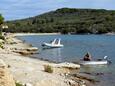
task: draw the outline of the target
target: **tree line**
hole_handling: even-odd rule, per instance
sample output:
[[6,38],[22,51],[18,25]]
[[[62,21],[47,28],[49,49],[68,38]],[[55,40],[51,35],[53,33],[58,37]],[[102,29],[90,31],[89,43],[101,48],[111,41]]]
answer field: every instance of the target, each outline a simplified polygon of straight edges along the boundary
[[37,16],[24,19],[10,21],[6,21],[6,24],[10,27],[6,29],[4,29],[4,31],[9,32],[22,32],[39,33],[60,32],[64,34],[70,33],[77,34],[83,34],[87,33],[92,34],[99,34],[111,32],[115,32],[115,12],[114,10],[96,9],[84,9],[66,8],[62,8],[54,11],[48,12]]

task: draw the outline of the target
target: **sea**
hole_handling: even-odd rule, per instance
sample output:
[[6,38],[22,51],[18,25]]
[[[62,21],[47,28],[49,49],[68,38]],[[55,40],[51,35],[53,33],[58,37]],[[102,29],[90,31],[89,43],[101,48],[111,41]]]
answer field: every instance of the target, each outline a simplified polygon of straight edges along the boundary
[[[88,52],[91,54],[93,59],[103,59],[104,56],[108,56],[108,58],[111,62],[111,64],[105,65],[97,65],[93,66],[81,67],[80,72],[90,73],[95,75],[98,77],[95,77],[101,80],[101,81],[99,85],[96,86],[115,86],[115,35],[29,35],[31,36],[27,35],[29,36],[20,36],[16,37],[18,38],[29,44],[31,44],[39,49],[37,53],[31,56],[34,58],[36,58],[50,61],[58,63],[63,62],[73,62],[75,63],[82,59],[83,59],[84,55]],[[42,44],[44,43],[42,42],[49,42],[55,39],[55,38],[59,38],[61,39],[61,43],[65,46],[61,48],[43,48]]]

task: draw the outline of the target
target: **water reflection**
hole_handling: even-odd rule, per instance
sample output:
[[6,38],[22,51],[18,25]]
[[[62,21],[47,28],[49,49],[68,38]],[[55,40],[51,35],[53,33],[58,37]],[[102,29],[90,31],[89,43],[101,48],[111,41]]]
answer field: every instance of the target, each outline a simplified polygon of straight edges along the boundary
[[43,48],[42,50],[42,54],[41,52],[42,55],[44,51],[46,55],[46,53],[48,53],[51,59],[57,61],[61,62],[62,61],[61,56],[62,56],[61,53],[61,49],[63,48]]
[[101,72],[105,72],[106,69],[106,73],[108,68],[109,68],[109,65],[91,65],[93,66],[89,65],[87,66],[82,66],[80,71],[82,72],[86,71],[84,72],[97,72],[95,71]]

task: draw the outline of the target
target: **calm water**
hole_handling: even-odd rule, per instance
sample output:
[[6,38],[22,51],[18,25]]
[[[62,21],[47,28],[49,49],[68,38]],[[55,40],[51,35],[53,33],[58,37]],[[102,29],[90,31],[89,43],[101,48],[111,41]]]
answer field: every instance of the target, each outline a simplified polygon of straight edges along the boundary
[[[99,77],[105,79],[105,86],[110,86],[106,84],[108,83],[112,83],[111,86],[115,86],[115,81],[114,84],[113,82],[115,79],[115,77],[113,77],[115,74],[115,36],[99,35],[39,35],[40,36],[36,35],[32,36],[22,36],[17,38],[19,38],[26,41],[28,43],[33,44],[33,46],[35,46],[39,48],[39,54],[36,54],[32,56],[34,57],[41,58],[51,60],[49,61],[64,62],[66,61],[71,62],[76,62],[80,60],[87,52],[89,52],[91,53],[93,58],[95,59],[102,58],[106,55],[110,60],[111,58],[112,64],[110,65],[106,65],[96,66],[90,67],[92,66],[86,67],[82,67],[81,71],[84,72],[92,72],[96,73],[98,72],[102,72],[106,73],[107,77]],[[43,49],[41,45],[44,42],[49,42],[55,38],[61,38],[61,43],[65,45],[64,46],[63,48]]]

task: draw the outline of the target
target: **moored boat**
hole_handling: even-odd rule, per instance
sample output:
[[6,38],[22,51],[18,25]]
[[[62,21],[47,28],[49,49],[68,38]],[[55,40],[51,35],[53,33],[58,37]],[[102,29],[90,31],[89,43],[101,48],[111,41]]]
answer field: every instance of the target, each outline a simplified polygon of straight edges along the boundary
[[61,39],[54,39],[51,43],[47,43],[45,42],[41,45],[43,46],[51,48],[60,48],[64,46],[64,45],[60,43]]

